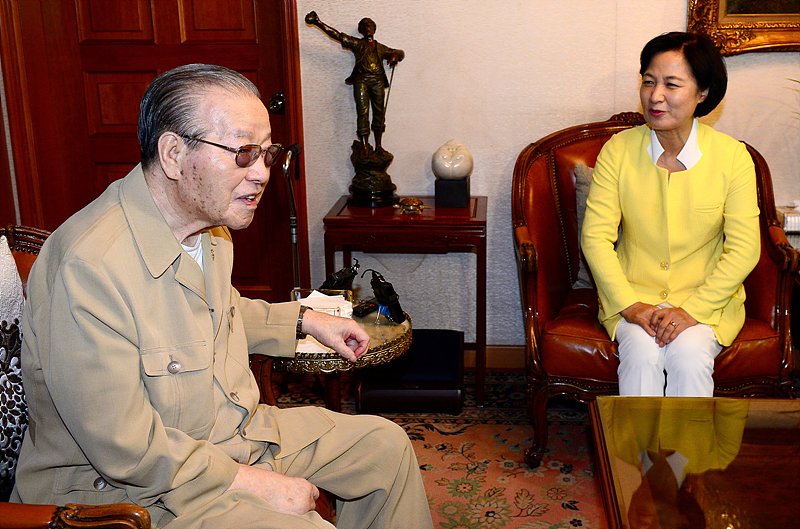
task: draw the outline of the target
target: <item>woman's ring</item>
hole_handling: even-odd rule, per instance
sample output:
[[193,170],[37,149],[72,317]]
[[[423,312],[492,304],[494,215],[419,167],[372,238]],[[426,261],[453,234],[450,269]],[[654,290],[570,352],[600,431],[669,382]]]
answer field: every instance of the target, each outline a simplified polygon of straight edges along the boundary
[[670,321],[670,325],[674,326],[672,327],[677,327],[678,324],[676,322],[672,321],[671,323]]

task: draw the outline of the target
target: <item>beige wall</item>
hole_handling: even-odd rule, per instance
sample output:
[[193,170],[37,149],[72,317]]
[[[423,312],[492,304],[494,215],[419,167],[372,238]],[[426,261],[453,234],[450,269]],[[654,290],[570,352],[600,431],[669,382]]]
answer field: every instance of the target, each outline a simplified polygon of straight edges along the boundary
[[[377,22],[376,40],[406,52],[406,59],[396,68],[383,144],[396,158],[389,171],[400,195],[434,194],[434,178],[429,164],[432,153],[451,138],[463,141],[475,157],[472,194],[489,196],[488,256],[488,344],[509,345],[524,343],[510,223],[510,191],[514,161],[525,145],[569,125],[609,118],[615,112],[638,110],[638,53],[647,40],[666,31],[686,29],[686,0],[402,0],[368,1],[298,0],[298,10],[303,97],[312,284],[320,284],[324,278],[322,218],[339,197],[346,194],[353,172],[348,152],[355,135],[355,111],[351,88],[343,83],[353,66],[352,54],[303,21],[305,14],[314,9],[325,23],[355,36],[359,19],[368,16]],[[759,148],[771,166],[779,206],[800,198],[798,132],[800,128],[800,94],[787,78],[800,78],[798,53],[765,53],[728,57],[729,89],[724,103],[704,121]],[[363,265],[377,268],[395,287],[417,328],[446,328],[464,330],[468,341],[474,339],[474,256],[462,254],[432,255],[357,254]],[[366,277],[356,282],[368,293]]]

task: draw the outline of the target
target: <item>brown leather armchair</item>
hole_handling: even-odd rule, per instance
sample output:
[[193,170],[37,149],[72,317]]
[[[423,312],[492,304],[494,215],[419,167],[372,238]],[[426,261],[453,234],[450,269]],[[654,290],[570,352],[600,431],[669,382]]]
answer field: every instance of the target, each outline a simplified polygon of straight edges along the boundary
[[[565,396],[585,404],[599,395],[617,394],[617,345],[597,321],[598,305],[596,290],[589,288],[573,288],[582,257],[579,249],[576,201],[575,167],[578,162],[593,168],[602,145],[615,133],[645,122],[639,113],[621,113],[606,121],[572,127],[552,134],[526,147],[518,157],[514,171],[512,194],[512,218],[526,338],[527,410],[535,430],[533,444],[525,451],[525,462],[538,467],[546,450],[548,433],[546,407],[550,397]],[[715,396],[759,396],[790,397],[792,390],[791,373],[793,366],[789,311],[793,277],[798,269],[798,253],[788,242],[776,215],[770,172],[764,158],[748,144],[756,169],[762,245],[760,261],[745,281],[747,318],[743,328],[732,345],[723,349],[715,360]]]
[[[1,529],[66,529],[79,528],[108,529],[151,529],[150,515],[146,509],[132,504],[114,504],[97,506],[68,504],[64,506],[15,504],[5,502],[13,484],[13,474],[8,482],[0,479],[0,528]],[[27,292],[27,279],[32,266],[49,232],[33,228],[18,226],[0,227],[0,236],[6,236],[23,285],[23,291]],[[21,339],[18,327],[11,322],[4,326],[0,321],[0,348],[5,350],[1,367],[5,370],[13,355],[19,358]],[[13,428],[18,421],[9,421],[0,416],[4,441],[0,457],[0,468],[9,467],[7,457],[16,459],[19,446],[11,446],[12,440],[6,451],[6,440],[11,440],[11,432],[6,432],[6,428]],[[334,497],[326,491],[321,491],[315,507],[324,519],[331,521],[335,519]],[[22,409],[8,409],[9,413],[23,418],[22,424],[27,425],[27,409],[23,404]],[[2,407],[4,412],[12,402],[3,400]]]

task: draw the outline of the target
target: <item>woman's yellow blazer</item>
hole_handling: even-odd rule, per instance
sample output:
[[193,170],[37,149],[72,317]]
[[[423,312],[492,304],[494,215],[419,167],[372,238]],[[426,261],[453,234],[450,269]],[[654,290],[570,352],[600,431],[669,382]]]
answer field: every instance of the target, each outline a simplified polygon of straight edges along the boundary
[[654,164],[647,150],[651,140],[650,128],[645,125],[618,133],[605,144],[598,157],[588,198],[582,233],[582,248],[597,287],[600,305],[599,318],[612,339],[621,316],[619,312],[638,301],[654,305],[666,303],[683,308],[699,322],[710,325],[721,345],[727,346],[735,339],[745,320],[743,280],[757,264],[760,254],[760,237],[754,164],[744,144],[703,124],[698,124],[698,141],[702,157],[691,169],[671,174]]

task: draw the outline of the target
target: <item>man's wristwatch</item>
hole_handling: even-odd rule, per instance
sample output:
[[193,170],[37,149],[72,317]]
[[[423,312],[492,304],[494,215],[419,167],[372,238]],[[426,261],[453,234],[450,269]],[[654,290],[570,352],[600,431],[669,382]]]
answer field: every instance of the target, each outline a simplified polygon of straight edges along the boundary
[[307,310],[314,310],[307,306],[301,306],[298,316],[296,328],[296,339],[300,340],[306,338],[307,334],[302,331],[302,327],[304,315]]

